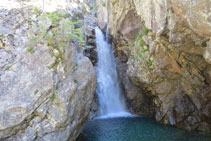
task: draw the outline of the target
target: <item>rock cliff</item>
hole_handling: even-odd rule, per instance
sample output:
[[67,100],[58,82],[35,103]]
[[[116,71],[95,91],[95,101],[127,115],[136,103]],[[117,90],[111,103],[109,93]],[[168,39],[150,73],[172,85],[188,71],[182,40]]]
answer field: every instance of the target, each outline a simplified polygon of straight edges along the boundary
[[[114,39],[116,47],[117,56],[120,60],[120,67],[125,65],[125,71],[121,69],[120,74],[128,74],[121,76],[129,102],[132,107],[132,111],[136,113],[145,113],[152,110],[149,114],[154,115],[157,121],[164,123],[191,130],[210,131],[211,129],[211,49],[211,31],[210,12],[211,3],[207,0],[190,0],[192,1],[176,0],[114,0],[109,1],[103,0],[98,0],[99,7],[98,12],[98,17],[104,18],[98,21],[99,27],[104,28],[107,22],[110,27],[110,32]],[[133,89],[129,87],[130,84]]]
[[13,140],[28,141],[36,140],[55,141],[75,140],[82,129],[85,122],[88,118],[89,113],[96,87],[96,77],[94,68],[90,60],[84,56],[81,50],[85,44],[82,24],[83,20],[82,12],[84,11],[84,6],[77,1],[55,0],[35,0],[21,1],[15,0],[9,1],[0,2],[0,140],[13,141]]

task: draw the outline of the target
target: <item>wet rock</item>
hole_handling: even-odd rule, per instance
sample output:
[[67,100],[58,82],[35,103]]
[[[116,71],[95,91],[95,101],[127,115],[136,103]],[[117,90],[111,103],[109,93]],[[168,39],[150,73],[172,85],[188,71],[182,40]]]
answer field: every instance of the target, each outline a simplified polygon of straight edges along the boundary
[[97,51],[96,46],[90,46],[90,47],[84,50],[84,55],[89,58],[94,66],[96,66],[97,62]]
[[200,123],[200,124],[198,128],[200,131],[210,131],[210,128],[208,124],[209,123],[204,122]]
[[119,60],[118,63],[118,67],[120,78],[122,85],[123,92],[125,97],[127,106],[132,113],[137,114],[151,116],[153,116],[154,112],[153,97],[149,95],[147,91],[137,86],[132,83],[131,82],[129,78],[126,74],[127,66],[124,62],[123,64],[123,60]]
[[95,95],[91,105],[91,109],[89,115],[89,120],[93,120],[95,117],[99,116],[99,102],[97,94],[95,92]]
[[86,16],[85,21],[86,29],[85,34],[86,36],[87,48],[85,48],[84,53],[85,56],[89,58],[94,66],[96,66],[97,62],[97,55],[96,42],[95,31],[96,23],[95,19],[96,20],[94,16],[92,15],[88,16]]
[[[210,35],[210,24],[209,20],[210,12],[210,3],[205,0],[182,1],[164,0],[157,1],[153,0],[143,1],[145,0],[137,0],[129,1],[119,0],[117,1],[111,1],[107,7],[108,18],[111,34],[114,38],[114,42],[116,46],[117,57],[123,60],[122,62],[126,65],[125,70],[126,74],[121,75],[121,78],[128,94],[128,101],[135,97],[137,101],[132,107],[136,108],[142,106],[138,104],[138,100],[141,104],[144,98],[143,90],[147,91],[147,95],[153,96],[153,104],[155,107],[156,119],[162,123],[174,125],[181,128],[185,128],[189,130],[200,130],[204,127],[205,131],[210,131],[211,126],[210,121],[210,82]],[[129,87],[131,83],[137,87],[136,91]],[[123,81],[127,80],[128,84]]]

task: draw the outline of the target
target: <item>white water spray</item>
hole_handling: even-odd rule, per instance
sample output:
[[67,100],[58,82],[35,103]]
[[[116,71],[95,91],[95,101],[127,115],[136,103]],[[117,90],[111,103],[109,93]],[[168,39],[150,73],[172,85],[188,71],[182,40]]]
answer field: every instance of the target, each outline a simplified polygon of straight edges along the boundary
[[108,29],[106,35],[106,39],[104,39],[104,36],[101,30],[100,30],[97,26],[95,30],[96,34],[96,40],[98,55],[97,77],[98,86],[97,91],[97,92],[99,99],[99,105],[100,115],[106,118],[107,117],[113,117],[130,116],[131,114],[127,112],[125,105],[121,96],[120,85],[118,79],[118,75],[114,56],[110,44],[106,41],[108,41]]

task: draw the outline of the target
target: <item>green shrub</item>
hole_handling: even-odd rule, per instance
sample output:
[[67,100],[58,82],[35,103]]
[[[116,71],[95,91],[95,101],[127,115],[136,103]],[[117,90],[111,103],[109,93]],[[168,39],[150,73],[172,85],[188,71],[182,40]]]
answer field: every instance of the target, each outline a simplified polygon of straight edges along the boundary
[[27,53],[29,53],[33,54],[35,52],[34,48],[30,46],[30,47],[27,48]]
[[147,35],[150,30],[146,28],[143,30],[143,34],[146,35]]
[[145,41],[143,40],[141,40],[140,43],[140,47],[143,47],[147,45]]
[[41,14],[41,11],[37,8],[32,8],[33,13],[38,16],[39,15]]
[[34,93],[34,95],[38,95],[37,94],[39,91],[37,88]]
[[54,101],[56,97],[56,96],[55,92],[51,97],[51,103],[52,105]]
[[57,85],[56,83],[56,89],[58,92],[59,87],[58,83]]
[[[27,47],[27,52],[30,53],[34,53],[34,51],[33,47],[37,46],[39,44],[43,44],[45,40],[46,42],[47,40],[48,45],[51,49],[52,56],[53,55],[56,59],[56,60],[52,65],[47,68],[51,69],[56,68],[59,64],[61,62],[64,60],[65,47],[71,42],[75,43],[83,49],[86,43],[84,39],[85,39],[85,35],[83,31],[84,27],[77,26],[82,23],[81,20],[71,21],[70,19],[66,19],[70,17],[70,16],[66,14],[63,14],[66,12],[61,12],[56,11],[58,12],[47,13],[43,13],[39,18],[39,20],[43,23],[53,23],[49,26],[50,25],[40,24],[38,25],[39,29],[40,30],[36,33],[30,36],[30,41],[28,49]],[[58,54],[54,54],[54,50],[58,50]],[[35,23],[34,27],[38,26]],[[36,8],[35,11],[37,11]]]
[[[136,38],[133,42],[132,40],[132,45],[130,46],[134,47],[136,43],[140,40],[141,40],[144,35],[147,35],[150,30],[146,28],[136,37]],[[141,47],[142,45],[142,48],[145,44],[143,40],[142,40],[140,44]],[[143,44],[144,44],[144,45],[143,46]]]
[[5,71],[7,71],[13,66],[11,65],[5,67]]
[[136,44],[140,45],[135,47],[137,47],[139,47],[135,49],[137,50],[133,52],[134,54],[130,56],[133,57],[132,63],[133,67],[135,63],[134,61],[140,61],[140,59],[142,59],[144,63],[148,66],[149,71],[153,71],[154,70],[154,66],[152,56],[150,53],[150,49],[148,44],[142,39],[143,36],[148,34],[150,30],[146,28],[136,37],[137,38],[133,41],[132,42],[131,46],[134,48]]
[[73,82],[77,84],[79,82],[77,80],[73,80],[75,81]]
[[106,3],[104,1],[102,4],[103,7],[106,7]]

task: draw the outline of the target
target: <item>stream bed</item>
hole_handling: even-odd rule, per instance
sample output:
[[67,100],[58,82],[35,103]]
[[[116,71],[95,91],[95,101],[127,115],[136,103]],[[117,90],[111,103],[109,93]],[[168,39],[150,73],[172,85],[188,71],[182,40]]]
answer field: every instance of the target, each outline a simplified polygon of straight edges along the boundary
[[196,132],[190,132],[180,129],[165,125],[160,124],[156,122],[153,118],[145,117],[135,117],[131,118],[117,118],[99,119],[91,120],[87,122],[84,130],[82,136],[81,136],[79,141],[211,141],[211,134],[204,134]]

